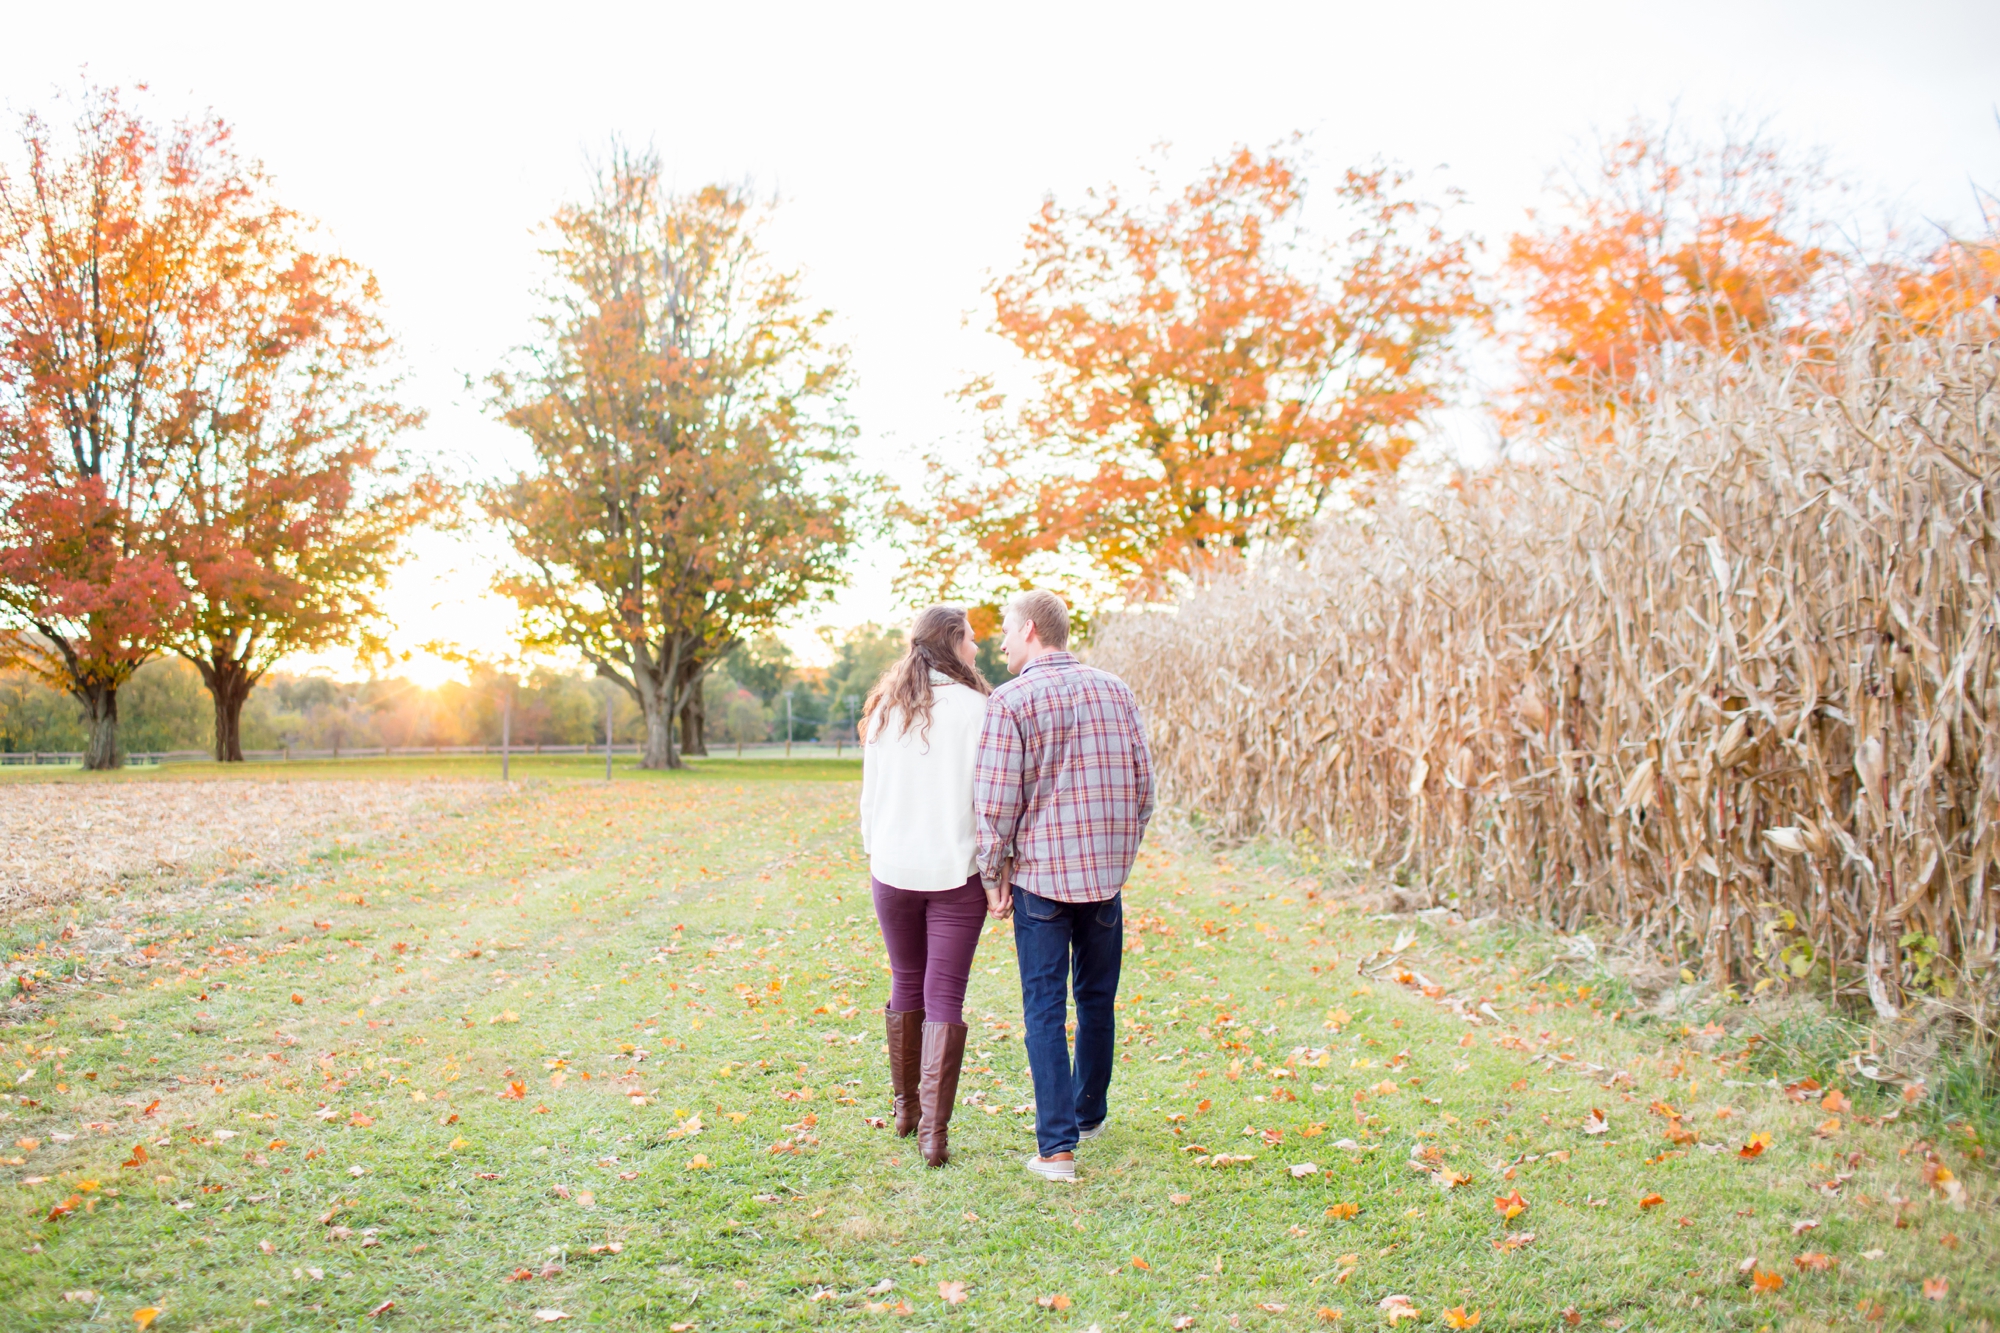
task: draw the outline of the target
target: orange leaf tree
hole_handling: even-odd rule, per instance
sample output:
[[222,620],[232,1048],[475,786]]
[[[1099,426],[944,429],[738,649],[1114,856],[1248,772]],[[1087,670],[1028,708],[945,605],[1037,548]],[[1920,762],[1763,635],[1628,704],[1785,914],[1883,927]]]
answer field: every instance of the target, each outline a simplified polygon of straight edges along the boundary
[[1323,198],[1348,230],[1329,245],[1302,230],[1307,186],[1295,154],[1283,145],[1263,155],[1240,147],[1176,195],[1157,182],[1137,200],[1107,188],[1076,209],[1048,200],[1029,230],[1021,266],[990,284],[994,331],[1018,348],[1034,379],[1018,406],[986,380],[965,390],[987,421],[987,446],[975,470],[962,474],[933,459],[930,499],[918,515],[923,539],[903,581],[931,592],[974,592],[1020,581],[1039,568],[1127,594],[1191,564],[1289,535],[1324,510],[1358,472],[1394,469],[1412,447],[1421,414],[1441,401],[1453,331],[1478,312],[1465,241],[1446,235],[1440,212],[1408,194],[1406,176],[1385,168],[1347,171]]
[[84,766],[97,770],[118,765],[117,690],[182,622],[184,593],[161,541],[161,525],[174,500],[162,462],[174,443],[179,407],[173,391],[195,354],[193,330],[213,312],[217,297],[200,257],[249,186],[225,150],[226,131],[214,120],[182,123],[163,135],[125,107],[116,91],[85,89],[65,133],[31,113],[21,123],[19,161],[0,168],[0,501],[0,615],[12,623],[0,650],[81,702],[89,732]]
[[246,196],[202,256],[205,288],[216,297],[180,380],[170,386],[177,406],[172,447],[164,453],[166,481],[176,499],[165,526],[165,545],[187,595],[184,619],[171,645],[198,667],[214,702],[216,759],[241,761],[240,716],[253,685],[283,655],[351,642],[375,646],[376,600],[406,533],[445,503],[445,487],[392,443],[421,418],[397,403],[388,365],[393,349],[378,313],[379,293],[371,274],[339,256],[318,251],[294,214],[264,201],[260,191]]
[[1518,340],[1526,388],[1523,406],[1530,420],[1564,411],[1613,407],[1633,394],[1644,394],[1659,357],[1681,347],[1734,357],[1760,342],[1805,349],[1834,313],[1829,279],[1839,266],[1809,208],[1828,185],[1816,166],[1752,135],[1731,133],[1717,147],[1694,144],[1673,127],[1635,120],[1623,135],[1601,144],[1597,160],[1557,178],[1555,210],[1530,214],[1538,229],[1512,237],[1505,270],[1525,321]]
[[484,506],[508,531],[519,564],[499,585],[521,605],[535,643],[572,648],[637,700],[646,721],[644,767],[679,767],[675,719],[691,741],[704,671],[744,638],[837,585],[853,534],[849,508],[873,486],[851,470],[844,350],[826,345],[827,312],[806,306],[795,275],[773,268],[756,243],[757,215],[746,192],[717,185],[682,195],[665,189],[657,157],[619,153],[600,175],[590,200],[555,214],[548,257],[554,271],[539,335],[520,369],[494,377],[495,404],[532,447],[532,466],[485,493]]

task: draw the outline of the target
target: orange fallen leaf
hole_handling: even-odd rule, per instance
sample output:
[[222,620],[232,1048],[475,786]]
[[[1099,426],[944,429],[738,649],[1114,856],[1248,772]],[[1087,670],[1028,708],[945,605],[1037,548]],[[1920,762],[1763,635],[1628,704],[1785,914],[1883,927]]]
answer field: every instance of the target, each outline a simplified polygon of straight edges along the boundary
[[1131,1265],[1134,1269],[1142,1271],[1150,1271],[1150,1264],[1144,1259],[1134,1255],[1131,1260]]
[[1784,1286],[1785,1280],[1781,1274],[1764,1270],[1760,1268],[1754,1268],[1751,1275],[1751,1284],[1754,1292],[1776,1292]]
[[1175,1193],[1170,1195],[1170,1203],[1177,1206],[1184,1205],[1191,1201],[1191,1195],[1183,1193]]
[[1605,1112],[1597,1108],[1592,1108],[1583,1120],[1582,1131],[1589,1135],[1601,1135],[1608,1132],[1608,1118]]
[[1906,1103],[1915,1104],[1924,1098],[1926,1091],[1925,1085],[1920,1082],[1914,1082],[1903,1086],[1901,1096]]
[[696,1154],[687,1162],[686,1169],[691,1170],[707,1169],[710,1163],[704,1154]]
[[388,1313],[394,1309],[395,1303],[393,1299],[386,1299],[366,1312],[370,1318],[378,1318]]
[[1838,1089],[1831,1089],[1821,1101],[1822,1108],[1836,1114],[1848,1112],[1852,1109],[1851,1101]]
[[1839,1117],[1835,1116],[1824,1121],[1814,1130],[1814,1137],[1831,1138],[1838,1136],[1841,1132],[1842,1125]]
[[1507,1252],[1520,1249],[1532,1243],[1535,1239],[1535,1232],[1524,1232],[1507,1235],[1492,1241],[1492,1245],[1496,1250]]
[[510,1081],[498,1095],[500,1099],[508,1099],[519,1100],[525,1098],[525,1087],[522,1081]]
[[1580,1311],[1573,1306],[1564,1308],[1561,1312],[1562,1317],[1567,1325],[1574,1326],[1581,1325],[1582,1315]]
[[158,1307],[143,1307],[133,1312],[133,1318],[138,1329],[143,1330],[149,1329],[162,1312]]
[[1826,1271],[1834,1265],[1832,1257],[1823,1252],[1807,1252],[1795,1257],[1794,1263],[1802,1271]]
[[1922,1283],[1923,1298],[1941,1303],[1949,1298],[1949,1281],[1944,1277],[1940,1276],[1926,1279]]
[[1441,1317],[1446,1327],[1456,1329],[1472,1328],[1478,1326],[1481,1317],[1479,1311],[1467,1312],[1463,1306],[1446,1309]]
[[139,1167],[149,1161],[149,1155],[144,1143],[135,1144],[131,1157],[122,1164],[122,1169],[131,1169]]
[[1325,1217],[1341,1220],[1352,1218],[1358,1214],[1358,1205],[1350,1202],[1333,1204],[1325,1210]]
[[1494,1201],[1495,1209],[1503,1216],[1503,1222],[1510,1222],[1528,1210],[1529,1203],[1516,1189],[1505,1196],[1495,1196]]
[[1066,1310],[1071,1307],[1071,1300],[1066,1294],[1058,1292],[1036,1298],[1038,1306],[1059,1311]]
[[1320,1307],[1317,1312],[1318,1319],[1329,1323],[1341,1321],[1344,1317],[1344,1310],[1336,1307]]
[[1745,1160],[1751,1160],[1762,1154],[1771,1143],[1771,1136],[1766,1133],[1756,1133],[1751,1135],[1738,1152],[1738,1156]]
[[961,1281],[947,1281],[938,1283],[938,1294],[949,1305],[956,1305],[964,1302],[967,1298],[966,1284]]
[[1648,1209],[1664,1204],[1664,1199],[1659,1193],[1647,1193],[1638,1202],[1638,1206],[1642,1209]]

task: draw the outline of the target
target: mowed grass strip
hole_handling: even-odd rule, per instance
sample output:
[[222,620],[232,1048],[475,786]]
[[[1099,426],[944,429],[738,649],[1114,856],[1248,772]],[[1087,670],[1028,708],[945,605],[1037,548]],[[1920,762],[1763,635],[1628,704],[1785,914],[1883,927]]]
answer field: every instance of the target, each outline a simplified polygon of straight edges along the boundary
[[10,1327],[129,1326],[135,1311],[160,1310],[156,1328],[533,1327],[565,1321],[622,1327],[1327,1328],[1420,1311],[1408,1328],[1975,1326],[1996,1308],[1990,1178],[1975,1144],[1862,1087],[1801,1089],[1750,1070],[1737,1037],[1623,1014],[1616,983],[1544,971],[1546,944],[1531,934],[1366,918],[1278,853],[1217,853],[1156,838],[1131,885],[1113,1128],[1081,1151],[1083,1183],[1067,1188],[1029,1179],[1017,1163],[1034,1145],[1009,928],[983,939],[967,1010],[974,1029],[948,1170],[932,1171],[890,1131],[879,1015],[887,980],[853,824],[854,765],[714,760],[689,775],[550,778],[362,853],[303,862],[294,874],[220,887],[201,910],[150,918],[137,892],[90,908],[122,922],[128,952],[82,963],[80,978],[11,1006],[0,1298]]

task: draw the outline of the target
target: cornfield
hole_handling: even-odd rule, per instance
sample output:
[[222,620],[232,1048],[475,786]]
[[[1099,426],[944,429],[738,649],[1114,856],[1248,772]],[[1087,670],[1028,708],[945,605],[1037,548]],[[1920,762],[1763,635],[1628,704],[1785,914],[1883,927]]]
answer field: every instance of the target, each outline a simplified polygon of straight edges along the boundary
[[1610,927],[1731,986],[1787,977],[1866,995],[1887,1016],[1920,994],[1990,983],[2000,909],[1993,870],[2000,820],[2000,349],[1987,323],[1972,337],[1862,334],[1826,363],[1692,363],[1662,374],[1651,407],[1427,495],[1386,495],[1320,527],[1304,546],[1207,579],[1169,610],[1131,611],[1100,629],[1091,656],[1133,685],[1146,709],[1165,797],[1208,813],[1228,835],[1309,833],[1472,908],[1537,919],[1564,930]]

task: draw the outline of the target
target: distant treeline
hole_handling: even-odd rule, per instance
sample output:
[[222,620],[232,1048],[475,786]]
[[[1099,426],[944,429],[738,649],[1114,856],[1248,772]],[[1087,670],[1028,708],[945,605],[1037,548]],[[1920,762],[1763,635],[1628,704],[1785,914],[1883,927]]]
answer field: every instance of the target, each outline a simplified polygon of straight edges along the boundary
[[[320,675],[271,673],[247,699],[241,720],[245,750],[450,746],[498,744],[505,687],[498,678],[476,671],[467,682],[450,681],[428,688],[394,675],[345,682]],[[705,741],[717,747],[782,740],[786,737],[786,694],[790,694],[791,738],[800,741],[850,739],[866,692],[902,648],[899,633],[866,624],[840,638],[830,666],[801,668],[781,641],[767,637],[742,646],[709,672],[704,683]],[[213,749],[213,709],[196,667],[179,658],[161,658],[145,664],[119,694],[121,739],[128,754]],[[583,672],[551,669],[530,672],[514,687],[511,739],[520,746],[602,743],[606,685]],[[80,704],[21,670],[0,671],[0,753],[81,751],[88,735]],[[643,739],[644,720],[628,692],[613,688],[613,731],[620,744]],[[997,681],[1006,676],[991,643],[982,654],[982,664]]]

